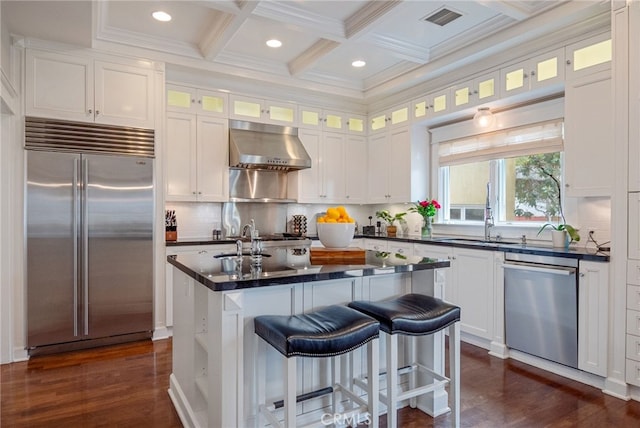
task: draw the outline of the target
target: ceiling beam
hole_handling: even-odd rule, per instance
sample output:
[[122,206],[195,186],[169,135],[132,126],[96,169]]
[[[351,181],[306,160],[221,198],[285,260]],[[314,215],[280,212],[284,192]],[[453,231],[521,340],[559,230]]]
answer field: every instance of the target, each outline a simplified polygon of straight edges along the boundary
[[300,74],[309,69],[321,58],[326,55],[340,45],[340,43],[330,40],[324,39],[320,39],[304,52],[289,62],[288,67],[290,75],[295,76]]
[[479,0],[478,2],[489,9],[493,10],[501,14],[505,15],[518,21],[524,20],[532,16],[532,12],[525,10],[524,5],[518,2],[511,1],[497,0]]
[[201,39],[198,45],[204,59],[211,61],[220,53],[245,22],[249,19],[253,11],[257,6],[259,2],[255,1],[243,1],[236,3],[238,7],[238,11],[235,15],[230,13],[219,11],[213,11],[209,30]]
[[401,4],[403,0],[387,0],[383,1],[370,1],[345,21],[345,34],[348,40],[364,33],[377,21],[387,14],[397,6]]

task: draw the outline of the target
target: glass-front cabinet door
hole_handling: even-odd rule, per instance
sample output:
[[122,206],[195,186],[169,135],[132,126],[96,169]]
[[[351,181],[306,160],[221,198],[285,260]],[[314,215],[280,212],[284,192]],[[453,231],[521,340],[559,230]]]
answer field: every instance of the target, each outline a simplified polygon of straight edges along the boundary
[[610,33],[604,33],[602,34],[570,45],[565,48],[566,65],[566,76],[567,80],[573,79],[578,77],[597,72],[610,69],[612,58],[612,42]]
[[224,92],[209,90],[195,88],[177,85],[167,85],[166,96],[166,107],[168,111],[188,112],[222,117],[226,117],[228,113],[228,94]]

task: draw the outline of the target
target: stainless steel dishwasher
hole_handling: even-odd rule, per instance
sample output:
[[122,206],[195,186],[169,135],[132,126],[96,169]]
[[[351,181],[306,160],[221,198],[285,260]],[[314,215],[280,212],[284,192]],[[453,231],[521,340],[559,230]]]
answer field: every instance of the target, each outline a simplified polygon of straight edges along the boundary
[[514,253],[506,253],[504,266],[506,343],[508,347],[514,349],[572,367],[577,368],[578,364],[578,306],[577,259]]

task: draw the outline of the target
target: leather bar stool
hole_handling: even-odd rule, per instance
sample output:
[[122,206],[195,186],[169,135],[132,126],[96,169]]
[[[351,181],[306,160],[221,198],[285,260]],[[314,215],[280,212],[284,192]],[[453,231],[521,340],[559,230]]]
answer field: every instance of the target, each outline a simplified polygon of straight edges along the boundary
[[[347,403],[359,406],[340,412],[342,420],[355,420],[351,418],[368,415],[370,426],[378,427],[379,411],[379,386],[378,382],[379,362],[379,322],[374,319],[346,306],[334,305],[309,313],[290,316],[271,315],[257,316],[254,320],[255,333],[259,337],[257,374],[258,378],[258,420],[262,414],[272,426],[282,426],[270,406],[266,405],[265,395],[266,373],[265,357],[268,343],[285,357],[284,372],[285,391],[284,406],[284,427],[296,427],[296,377],[297,357],[313,357],[322,358],[331,357],[332,397],[332,414],[337,414],[337,394],[342,393]],[[367,376],[374,380],[367,385],[367,402],[345,385],[343,381],[335,382],[338,376],[334,359],[338,356],[355,350],[367,344]],[[319,416],[316,426],[327,426]],[[350,385],[353,377],[352,372],[347,379]]]
[[[386,394],[380,393],[381,401],[387,405],[387,427],[392,428],[397,427],[397,406],[400,401],[411,399],[411,406],[415,407],[415,397],[433,391],[448,382],[450,383],[450,404],[452,415],[452,425],[458,427],[460,416],[460,334],[459,330],[460,308],[433,297],[419,294],[408,294],[392,299],[378,302],[362,301],[350,302],[349,306],[380,321],[380,328],[386,335],[386,379],[387,383]],[[414,361],[407,362],[411,374],[408,389],[398,393],[398,336],[403,335],[411,337],[431,335],[445,328],[449,328],[449,343],[450,375],[448,379],[443,373],[436,373]],[[416,370],[428,372],[434,381],[428,385],[416,386]],[[357,383],[366,385],[367,381],[361,380]]]

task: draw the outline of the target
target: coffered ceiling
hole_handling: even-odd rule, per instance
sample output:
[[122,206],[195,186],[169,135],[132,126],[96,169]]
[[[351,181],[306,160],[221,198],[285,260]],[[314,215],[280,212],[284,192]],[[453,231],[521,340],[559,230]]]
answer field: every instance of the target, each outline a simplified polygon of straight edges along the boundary
[[[115,52],[142,55],[171,64],[272,83],[361,99],[385,94],[429,79],[446,69],[443,65],[455,62],[456,66],[510,48],[602,13],[609,8],[608,2],[583,0],[569,1],[545,0],[393,0],[383,1],[361,0],[318,0],[256,1],[234,0],[178,1],[20,1],[2,0],[2,20],[13,34]],[[170,22],[157,22],[150,14],[161,9],[173,16]],[[456,18],[444,25],[428,20],[435,14]],[[268,48],[264,42],[274,38],[283,42],[280,48]],[[357,69],[350,64],[357,59],[366,61],[366,66]]]

